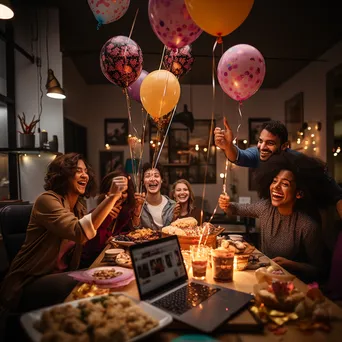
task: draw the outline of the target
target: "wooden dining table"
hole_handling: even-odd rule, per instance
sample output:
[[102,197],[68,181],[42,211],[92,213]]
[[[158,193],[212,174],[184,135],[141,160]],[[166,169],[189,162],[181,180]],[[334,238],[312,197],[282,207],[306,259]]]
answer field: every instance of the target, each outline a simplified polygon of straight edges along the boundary
[[[284,342],[282,341],[296,342],[337,341],[342,341],[342,308],[326,298],[331,307],[331,314],[334,318],[331,323],[331,330],[327,332],[319,330],[308,332],[301,331],[295,323],[289,323],[285,325],[287,331],[282,335],[277,335],[265,326],[259,333],[253,327],[258,326],[257,322],[249,310],[242,311],[227,323],[227,330],[224,325],[211,336],[219,341],[249,342],[270,341]],[[257,282],[254,270],[234,271],[233,281],[226,283],[218,283],[213,280],[211,269],[212,268],[208,267],[205,281],[209,283],[214,284],[246,293],[253,293],[253,287]],[[174,320],[170,325],[148,337],[148,341],[168,342],[180,336],[191,334],[197,334],[206,335],[197,330]],[[129,284],[121,288],[114,288],[109,290],[112,292],[122,292],[134,298],[139,299],[139,295],[136,282],[135,280]],[[89,268],[104,266],[108,266],[108,263],[104,261],[105,251],[113,246],[109,243]],[[64,302],[69,302],[75,300],[78,291],[83,284],[79,282]],[[308,286],[296,277],[293,282],[296,288],[306,293]],[[250,330],[242,331],[237,327],[246,325],[253,328]],[[264,256],[262,257],[267,259],[271,265],[276,263]],[[259,251],[255,250],[254,253],[261,255]],[[189,272],[189,277],[191,276],[191,272]]]

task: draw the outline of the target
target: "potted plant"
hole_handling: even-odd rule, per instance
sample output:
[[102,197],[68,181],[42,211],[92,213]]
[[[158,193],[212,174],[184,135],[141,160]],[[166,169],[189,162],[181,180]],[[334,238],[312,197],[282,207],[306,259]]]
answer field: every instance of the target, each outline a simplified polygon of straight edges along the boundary
[[26,119],[25,114],[23,111],[22,116],[18,115],[18,116],[22,130],[22,132],[19,131],[20,135],[19,134],[20,140],[19,139],[20,144],[20,148],[34,148],[35,146],[35,130],[36,126],[39,121],[39,119],[35,119],[35,114],[33,117],[30,123],[28,124],[26,123]]

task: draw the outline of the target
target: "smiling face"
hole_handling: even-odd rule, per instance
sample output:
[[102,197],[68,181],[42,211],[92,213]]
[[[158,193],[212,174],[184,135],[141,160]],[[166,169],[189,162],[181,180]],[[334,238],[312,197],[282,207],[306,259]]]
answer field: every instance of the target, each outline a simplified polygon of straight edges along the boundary
[[89,177],[87,168],[83,160],[78,160],[76,171],[76,172],[74,176],[70,178],[69,185],[69,192],[79,195],[84,195],[86,190],[87,185],[89,180]]
[[160,173],[158,169],[154,168],[155,169],[149,169],[145,171],[144,176],[144,184],[147,192],[151,194],[155,194],[159,193],[161,188],[162,180]]
[[257,147],[260,153],[260,159],[261,161],[265,161],[269,159],[273,153],[278,153],[283,149],[281,145],[280,138],[274,135],[265,129],[263,129],[260,134],[260,136],[258,142]]
[[294,204],[295,204],[296,198],[300,198],[299,193],[297,190],[296,184],[293,173],[287,170],[281,170],[278,174],[273,180],[272,184],[270,186],[270,193],[271,197],[272,205],[279,208],[293,208]]
[[177,201],[175,202],[184,203],[188,202],[190,196],[190,192],[189,189],[186,184],[182,183],[177,183],[174,190],[174,199]]

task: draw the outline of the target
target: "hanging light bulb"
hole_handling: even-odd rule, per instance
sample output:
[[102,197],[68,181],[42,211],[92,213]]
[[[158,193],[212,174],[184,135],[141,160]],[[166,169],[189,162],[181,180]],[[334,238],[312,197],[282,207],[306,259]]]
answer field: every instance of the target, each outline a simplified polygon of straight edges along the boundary
[[14,14],[13,10],[11,9],[11,5],[9,0],[0,0],[0,19],[9,19],[13,18]]
[[56,99],[65,99],[66,97],[64,90],[61,87],[59,82],[55,76],[53,71],[54,70],[50,69],[49,62],[49,44],[48,40],[49,34],[48,30],[49,28],[49,11],[47,8],[46,19],[46,45],[47,65],[48,73],[46,85],[47,95],[48,97]]
[[51,98],[60,99],[65,99],[66,97],[64,90],[61,88],[60,84],[55,76],[53,71],[52,69],[48,69],[48,76],[46,86],[47,92],[47,96]]

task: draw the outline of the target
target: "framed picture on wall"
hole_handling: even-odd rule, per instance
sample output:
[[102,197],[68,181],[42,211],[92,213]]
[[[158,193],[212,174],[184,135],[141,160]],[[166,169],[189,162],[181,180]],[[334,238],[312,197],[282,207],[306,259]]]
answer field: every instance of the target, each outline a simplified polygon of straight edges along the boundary
[[128,131],[128,119],[105,119],[104,132],[106,133],[104,134],[105,140],[105,144],[112,145],[127,145]]
[[292,141],[296,140],[297,136],[297,132],[302,128],[304,120],[304,93],[300,92],[295,95],[291,98],[285,102],[285,124],[288,130],[289,136],[289,140]]
[[99,154],[100,162],[100,172],[101,180],[102,180],[104,176],[110,172],[114,171],[118,169],[123,169],[124,167],[124,152],[122,151],[100,151],[100,156]]
[[249,126],[249,144],[250,146],[257,145],[259,138],[261,130],[263,123],[270,121],[270,118],[249,118],[248,122]]

